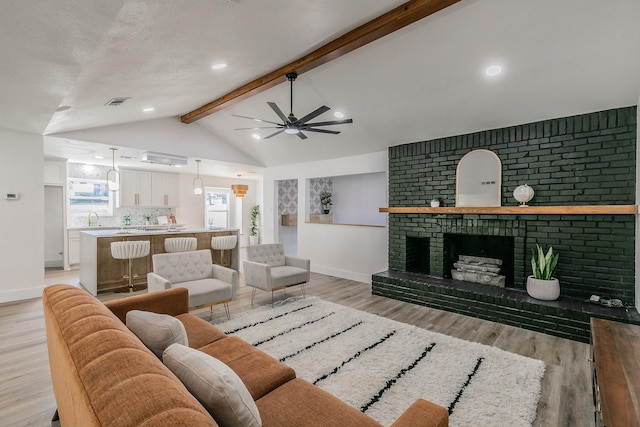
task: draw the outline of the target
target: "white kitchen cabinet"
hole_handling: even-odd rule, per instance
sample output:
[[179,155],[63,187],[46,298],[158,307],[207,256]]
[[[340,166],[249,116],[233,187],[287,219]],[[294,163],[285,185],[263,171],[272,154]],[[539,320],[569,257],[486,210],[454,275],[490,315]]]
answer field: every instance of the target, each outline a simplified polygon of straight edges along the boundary
[[131,206],[152,206],[152,173],[147,171],[141,171],[122,169],[120,171],[120,206],[124,207]]
[[153,206],[164,207],[162,206],[170,207],[179,206],[179,175],[171,173],[152,172],[152,186],[151,184],[152,194],[151,198]]
[[68,230],[68,265],[71,266],[79,264],[80,258],[80,235],[78,230]]

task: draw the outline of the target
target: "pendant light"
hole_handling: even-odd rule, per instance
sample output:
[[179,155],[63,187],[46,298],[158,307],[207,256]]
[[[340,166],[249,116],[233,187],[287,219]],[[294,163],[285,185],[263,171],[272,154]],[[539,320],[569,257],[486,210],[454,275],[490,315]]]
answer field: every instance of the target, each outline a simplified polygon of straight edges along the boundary
[[248,189],[248,185],[240,184],[233,184],[235,185],[231,185],[231,189],[236,197],[243,198],[246,193]]
[[117,151],[117,148],[110,148],[112,151],[112,169],[108,170],[107,175],[107,186],[110,191],[115,192],[119,191],[120,187],[120,176],[119,172],[115,168],[115,151]]
[[203,194],[204,190],[204,183],[202,178],[200,177],[199,172],[199,165],[201,161],[202,160],[195,160],[197,164],[197,175],[195,179],[194,177],[193,184],[193,191],[195,195],[199,196]]

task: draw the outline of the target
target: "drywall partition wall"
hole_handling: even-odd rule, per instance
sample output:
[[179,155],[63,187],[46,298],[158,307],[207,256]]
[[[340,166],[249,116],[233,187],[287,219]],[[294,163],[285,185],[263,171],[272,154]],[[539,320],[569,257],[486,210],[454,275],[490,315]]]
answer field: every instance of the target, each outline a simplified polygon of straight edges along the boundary
[[[39,135],[0,129],[0,225],[0,243],[0,303],[40,297],[44,286],[44,176],[43,137]],[[20,195],[18,200],[5,200],[6,193],[14,193]]]
[[[371,282],[371,274],[387,269],[387,227],[376,227],[324,224],[315,224],[298,221],[298,256],[311,259],[311,271],[369,283]],[[277,200],[274,194],[276,186],[274,181],[286,179],[298,179],[298,191],[301,196],[308,194],[307,182],[310,178],[381,172],[386,176],[387,166],[387,152],[378,152],[371,154],[267,168],[264,173],[264,200],[268,201]],[[271,202],[263,207],[263,242],[275,242],[278,217],[276,208]],[[298,206],[298,218],[308,218],[307,201],[300,199]]]

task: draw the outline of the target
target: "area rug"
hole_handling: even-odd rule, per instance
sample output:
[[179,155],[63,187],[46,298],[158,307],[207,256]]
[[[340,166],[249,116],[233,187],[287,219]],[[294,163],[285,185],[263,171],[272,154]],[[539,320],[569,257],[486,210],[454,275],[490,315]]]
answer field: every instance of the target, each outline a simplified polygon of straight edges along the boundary
[[297,375],[331,393],[386,426],[390,425],[419,397],[448,408],[451,426],[530,426],[535,419],[545,365],[542,361],[524,357],[489,346],[457,339],[375,315],[324,301],[315,297],[289,299],[280,303],[233,315],[231,320],[215,325],[228,334],[238,336],[293,368]]

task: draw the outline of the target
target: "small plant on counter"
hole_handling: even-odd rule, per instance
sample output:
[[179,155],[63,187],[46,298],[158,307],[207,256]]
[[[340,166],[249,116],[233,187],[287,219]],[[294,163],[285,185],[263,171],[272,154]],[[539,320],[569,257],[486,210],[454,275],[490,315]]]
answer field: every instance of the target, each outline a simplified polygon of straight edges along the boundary
[[322,191],[319,195],[321,205],[323,210],[325,214],[330,212],[329,211],[329,210],[332,205],[332,192]]

